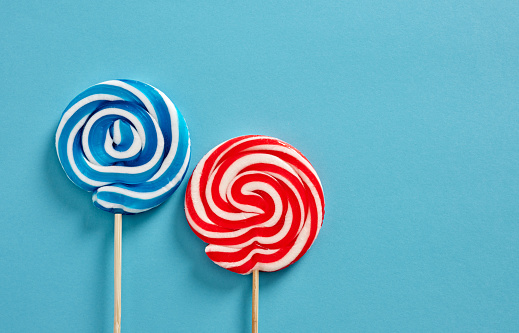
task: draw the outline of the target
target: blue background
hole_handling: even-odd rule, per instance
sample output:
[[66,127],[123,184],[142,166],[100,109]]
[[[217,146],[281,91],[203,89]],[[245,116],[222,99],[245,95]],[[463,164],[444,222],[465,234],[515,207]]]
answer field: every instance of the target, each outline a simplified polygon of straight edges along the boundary
[[[309,158],[320,175],[326,195],[325,225],[311,250],[296,264],[280,272],[260,274],[260,331],[273,332],[519,332],[519,3],[515,1],[295,1],[251,2],[106,1],[72,2],[2,1],[0,27],[0,153],[0,332],[111,332],[113,318],[113,216],[94,208],[89,194],[72,185],[61,169],[54,148],[54,135],[62,110],[76,95],[92,84],[115,78],[130,78],[150,83],[166,93],[186,117],[193,141],[191,170],[211,147],[229,138],[246,134],[267,134],[294,144]],[[234,274],[214,265],[204,254],[204,244],[190,231],[182,208],[186,182],[166,203],[150,212],[124,218],[123,243],[122,327],[124,332],[250,332],[251,277]]]

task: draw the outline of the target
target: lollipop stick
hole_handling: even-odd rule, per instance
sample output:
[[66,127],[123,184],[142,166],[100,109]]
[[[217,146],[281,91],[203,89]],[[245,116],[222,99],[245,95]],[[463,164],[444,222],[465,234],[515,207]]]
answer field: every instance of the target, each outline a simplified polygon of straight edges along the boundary
[[252,299],[252,333],[258,333],[258,309],[259,289],[259,271],[257,270],[253,270]]
[[114,333],[120,333],[121,323],[121,270],[122,248],[122,214],[115,214],[114,229]]

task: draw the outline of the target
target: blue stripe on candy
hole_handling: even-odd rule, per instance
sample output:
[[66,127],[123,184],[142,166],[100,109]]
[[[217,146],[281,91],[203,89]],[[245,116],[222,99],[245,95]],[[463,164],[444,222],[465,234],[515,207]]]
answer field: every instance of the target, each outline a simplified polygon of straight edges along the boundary
[[[157,119],[160,128],[170,128],[171,120],[170,114],[168,108],[161,95],[157,91],[156,89],[142,82],[137,81],[133,80],[119,80],[134,87],[144,93],[150,101],[154,107],[158,119]],[[169,152],[171,145],[172,134],[170,130],[163,132],[165,144],[165,157]],[[179,119],[183,118],[181,114],[177,112]]]

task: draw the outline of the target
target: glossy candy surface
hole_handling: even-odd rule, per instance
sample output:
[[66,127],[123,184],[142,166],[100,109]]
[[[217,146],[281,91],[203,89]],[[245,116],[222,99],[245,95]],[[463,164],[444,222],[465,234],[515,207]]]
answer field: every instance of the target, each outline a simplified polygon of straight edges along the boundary
[[282,269],[296,261],[305,254],[316,238],[322,225],[324,214],[324,199],[322,187],[317,174],[309,162],[300,152],[290,145],[275,138],[264,136],[243,136],[226,141],[207,153],[194,170],[186,190],[185,209],[188,222],[197,236],[207,243],[206,252],[210,259],[220,266],[236,273],[247,274],[253,270],[274,271]]
[[132,214],[142,212],[161,204],[171,195],[181,182],[187,170],[190,157],[190,143],[188,130],[184,119],[167,96],[157,89],[147,84],[131,80],[113,80],[94,85],[77,96],[67,107],[63,113],[56,134],[56,150],[62,166],[68,177],[78,186],[87,191],[93,191],[93,202],[98,208],[115,213]]

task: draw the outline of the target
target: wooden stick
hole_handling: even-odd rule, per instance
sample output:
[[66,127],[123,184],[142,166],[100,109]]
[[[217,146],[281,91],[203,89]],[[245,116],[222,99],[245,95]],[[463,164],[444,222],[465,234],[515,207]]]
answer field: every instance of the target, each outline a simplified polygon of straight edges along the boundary
[[259,291],[259,271],[257,270],[253,270],[252,299],[252,333],[258,333],[258,311]]
[[120,333],[121,329],[121,272],[122,250],[122,214],[115,214],[114,229],[114,333]]

